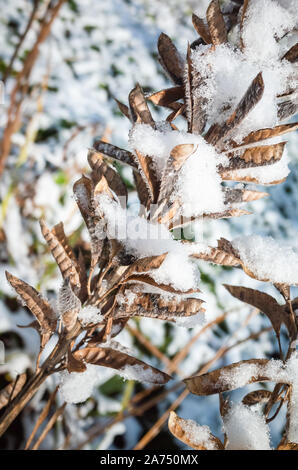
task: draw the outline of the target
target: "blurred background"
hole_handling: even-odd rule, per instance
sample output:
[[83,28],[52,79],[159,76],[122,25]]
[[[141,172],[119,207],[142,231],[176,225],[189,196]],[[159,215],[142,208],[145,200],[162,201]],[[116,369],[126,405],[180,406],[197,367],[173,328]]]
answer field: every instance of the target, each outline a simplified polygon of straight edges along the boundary
[[[63,220],[74,249],[85,244],[88,238],[72,194],[72,184],[84,173],[88,173],[87,152],[95,139],[104,137],[120,147],[127,148],[129,123],[120,113],[114,97],[125,103],[129,92],[138,81],[146,92],[153,92],[170,85],[157,60],[157,38],[162,31],[169,35],[181,51],[186,51],[187,43],[197,38],[191,22],[192,11],[201,15],[209,0],[55,0],[0,0],[0,78],[4,84],[0,110],[1,153],[0,160],[0,338],[5,346],[5,363],[0,365],[0,389],[20,373],[31,368],[39,348],[37,333],[32,329],[21,329],[16,325],[26,325],[33,319],[19,303],[5,281],[5,268],[51,297],[61,285],[61,278],[40,234],[38,221],[42,216],[50,226]],[[149,319],[130,320],[130,328],[122,332],[119,341],[133,349],[138,357],[166,371],[171,359],[174,373],[181,377],[192,374],[208,361],[217,367],[243,359],[255,357],[276,357],[277,345],[268,319],[232,298],[222,286],[224,282],[265,289],[263,285],[246,276],[243,272],[202,264],[201,277],[205,289],[204,298],[207,303],[207,326],[188,329]],[[173,449],[183,445],[169,434],[162,415],[177,400],[179,415],[209,425],[215,434],[222,435],[217,396],[204,398],[180,395],[182,391],[168,388],[148,393],[146,387],[132,381],[125,381],[110,370],[102,369],[102,377],[92,397],[83,404],[67,406],[63,416],[41,446],[46,449],[65,448],[131,449],[136,446],[157,449]],[[234,220],[218,220],[204,225],[204,235],[210,244],[221,236],[230,239],[240,234],[270,235],[298,249],[297,187],[298,169],[297,135],[293,134],[288,143],[291,172],[286,182],[269,190],[270,197],[253,203],[253,214]],[[54,379],[44,385],[0,442],[0,448],[22,448],[55,385]],[[129,169],[117,167],[130,190],[130,204],[134,203],[133,179]],[[273,440],[277,442],[284,423],[284,414],[280,413],[278,420],[272,423]],[[232,394],[235,401],[247,392],[248,387]],[[222,356],[215,363],[214,355],[224,345]],[[154,108],[156,119],[163,119],[162,111]],[[58,393],[57,405],[62,404]]]

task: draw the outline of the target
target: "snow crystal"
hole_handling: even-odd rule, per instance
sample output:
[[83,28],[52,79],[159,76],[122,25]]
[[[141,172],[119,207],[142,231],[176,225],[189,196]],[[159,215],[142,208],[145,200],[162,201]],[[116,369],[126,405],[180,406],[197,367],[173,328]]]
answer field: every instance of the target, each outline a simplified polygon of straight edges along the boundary
[[269,280],[276,283],[285,283],[289,285],[298,284],[298,254],[290,247],[278,244],[272,237],[263,237],[256,235],[251,236],[245,236],[236,238],[232,243],[234,248],[239,252],[241,259],[250,271],[251,271],[261,280]]
[[229,385],[230,390],[240,388],[248,384],[251,378],[257,376],[259,372],[260,368],[257,364],[244,363],[239,365],[239,366],[227,371],[222,371],[219,378],[220,383],[225,385]]
[[90,364],[88,363],[87,368],[84,372],[80,373],[64,371],[60,373],[60,385],[59,389],[61,393],[64,400],[68,403],[80,403],[86,401],[92,394],[94,388],[98,381],[98,366]]
[[279,59],[279,46],[277,40],[281,38],[287,31],[293,28],[295,24],[294,17],[284,8],[275,1],[269,0],[251,0],[248,6],[243,27],[243,33],[242,35],[246,50],[246,54],[254,60],[266,61],[272,58]]
[[97,307],[89,305],[90,306],[86,306],[81,309],[78,315],[78,318],[83,326],[85,326],[89,324],[94,324],[99,323],[101,322],[103,318],[101,314],[100,315],[100,311]]
[[58,308],[60,315],[62,315],[66,312],[72,310],[76,310],[80,308],[81,304],[80,300],[78,298],[73,292],[69,284],[64,282],[62,286],[59,291],[58,298]]
[[220,174],[217,171],[217,165],[224,162],[224,157],[218,155],[212,146],[207,144],[202,137],[197,136],[199,141],[197,150],[191,155],[183,166],[178,177],[177,187],[177,191],[173,193],[172,199],[174,200],[176,196],[180,197],[182,203],[181,212],[185,217],[198,216],[205,214],[220,212],[224,211],[226,207],[224,203],[224,194],[222,190]]
[[216,447],[214,443],[211,439],[212,435],[208,426],[206,425],[201,426],[197,424],[194,420],[188,419],[189,420],[180,421],[179,423],[181,427],[185,433],[185,437],[192,443],[197,446],[202,446],[208,450],[216,450]]
[[186,252],[178,246],[178,249],[174,252],[169,252],[161,266],[157,269],[151,271],[151,277],[161,284],[170,284],[179,289],[185,291],[194,287],[199,282],[199,272],[195,264],[190,261]]
[[162,374],[155,372],[150,368],[146,368],[140,364],[133,365],[126,365],[121,369],[117,370],[117,374],[121,375],[124,379],[129,380],[135,380],[140,382],[151,383],[159,383],[157,382],[163,383],[164,381]]
[[240,403],[232,406],[228,413],[224,419],[224,429],[228,438],[228,443],[227,450],[270,450],[270,442],[269,429],[265,421],[265,417],[249,407]]
[[104,343],[100,343],[100,345],[99,346],[103,348],[111,348],[114,350],[116,350],[129,355],[134,355],[134,351],[130,348],[125,346],[117,341],[111,340]]
[[121,306],[125,305],[126,306],[132,306],[137,298],[137,293],[132,291],[133,290],[126,289],[124,293],[123,294],[119,293],[118,292],[117,299],[117,304]]

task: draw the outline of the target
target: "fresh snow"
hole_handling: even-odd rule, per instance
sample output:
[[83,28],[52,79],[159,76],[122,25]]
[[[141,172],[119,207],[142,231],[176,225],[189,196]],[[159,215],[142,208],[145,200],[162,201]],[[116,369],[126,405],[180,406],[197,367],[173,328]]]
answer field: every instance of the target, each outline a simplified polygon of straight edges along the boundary
[[202,426],[198,424],[193,420],[189,419],[178,422],[185,434],[186,439],[190,441],[193,444],[197,446],[201,446],[209,450],[216,450],[216,446],[212,440],[212,435],[208,426],[204,425]]
[[228,443],[227,450],[270,450],[270,441],[269,428],[265,421],[265,417],[258,412],[240,403],[233,405],[226,416],[224,418],[224,431],[226,432],[228,439]]
[[158,383],[158,382],[162,383],[164,382],[162,374],[155,372],[150,368],[146,368],[140,364],[133,365],[126,365],[121,369],[117,370],[117,374],[121,375],[124,379],[129,380],[135,380],[140,382],[151,383]]
[[99,323],[103,320],[103,316],[101,315],[100,311],[97,307],[90,305],[82,307],[78,315],[78,318],[82,325],[82,326],[86,326],[89,324],[94,324]]
[[130,145],[132,150],[135,149],[146,155],[151,156],[155,163],[157,170],[161,174],[173,148],[178,145],[185,144],[193,144],[197,147],[184,164],[178,176],[178,180],[173,189],[171,198],[173,202],[178,198],[181,202],[181,214],[186,217],[197,216],[214,212],[222,212],[226,207],[224,204],[224,195],[222,189],[220,176],[217,170],[217,165],[222,164],[228,164],[228,159],[223,155],[217,154],[213,146],[209,145],[202,136],[180,131],[172,130],[168,123],[160,123],[155,131],[150,125],[144,124],[136,124],[133,128],[130,134]]
[[298,253],[290,247],[279,243],[271,237],[262,237],[258,235],[244,236],[236,238],[232,243],[234,248],[239,252],[240,258],[251,272],[260,280],[270,280],[271,282],[292,285],[298,284]]
[[283,42],[277,42],[295,23],[293,15],[287,10],[274,1],[268,0],[254,0],[250,2],[244,24],[243,39],[245,46],[243,51],[236,50],[230,45],[223,44],[212,50],[211,46],[200,45],[192,53],[192,58],[196,72],[202,77],[205,85],[198,90],[198,96],[204,100],[209,123],[217,122],[222,123],[230,116],[254,78],[261,70],[265,84],[263,97],[235,131],[231,133],[230,137],[239,142],[251,131],[267,127],[274,127],[277,123],[277,100],[276,96],[285,93],[294,83],[295,65],[285,61],[281,62],[280,59],[285,51]]

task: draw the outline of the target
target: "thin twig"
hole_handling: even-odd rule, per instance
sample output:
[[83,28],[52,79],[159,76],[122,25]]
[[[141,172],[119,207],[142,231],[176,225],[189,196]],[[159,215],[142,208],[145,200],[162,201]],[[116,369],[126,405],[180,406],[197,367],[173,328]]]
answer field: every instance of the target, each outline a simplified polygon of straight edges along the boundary
[[35,436],[38,429],[44,421],[48,415],[50,411],[52,405],[55,399],[58,390],[58,386],[56,388],[50,396],[50,397],[42,411],[38,418],[32,431],[27,441],[25,446],[25,450],[28,450]]
[[33,450],[37,450],[45,438],[56,422],[58,418],[62,415],[66,406],[66,403],[63,403],[55,412],[51,418],[48,422],[42,433],[34,445],[32,449]]

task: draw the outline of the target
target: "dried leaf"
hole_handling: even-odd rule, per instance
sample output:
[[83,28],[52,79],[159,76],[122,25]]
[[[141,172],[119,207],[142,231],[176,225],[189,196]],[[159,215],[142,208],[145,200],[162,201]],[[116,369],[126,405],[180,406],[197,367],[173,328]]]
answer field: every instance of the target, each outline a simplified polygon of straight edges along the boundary
[[[221,381],[220,377],[231,372],[238,367],[248,365],[264,366],[269,362],[267,359],[252,359],[250,360],[245,360],[235,363],[229,365],[205,374],[188,378],[184,380],[187,387],[190,392],[196,395],[203,396],[221,393],[235,389],[234,385],[225,381]],[[246,383],[243,386],[251,383],[267,381],[271,379],[260,374],[252,377],[247,377]]]
[[240,29],[240,37],[241,49],[244,49],[245,45],[243,41],[243,27],[245,22],[247,11],[248,5],[250,0],[244,0],[241,14]]
[[171,433],[178,439],[188,446],[196,450],[224,450],[222,442],[216,437],[210,433],[207,443],[205,440],[201,442],[199,436],[193,435],[189,431],[190,425],[193,429],[193,421],[191,420],[183,419],[177,416],[177,414],[172,410],[169,417],[168,426]]
[[212,263],[221,265],[226,266],[239,266],[240,264],[240,260],[232,254],[226,252],[222,250],[215,248],[210,248],[207,253],[196,253],[191,255],[192,258],[201,259]]
[[261,389],[261,390],[252,391],[246,395],[245,396],[242,400],[243,404],[247,405],[248,406],[252,406],[256,404],[260,404],[267,403],[271,397],[272,393],[271,391],[265,389]]
[[254,289],[248,288],[241,286],[233,286],[225,284],[224,283],[224,287],[230,292],[230,294],[242,301],[258,309],[266,315],[269,319],[278,338],[279,336],[281,326],[283,322],[286,326],[291,336],[293,335],[293,328],[290,317],[285,310],[284,306],[279,305],[275,299],[271,296],[263,292]]
[[160,207],[163,201],[168,202],[168,197],[172,190],[174,183],[178,176],[178,172],[190,156],[194,153],[197,148],[197,146],[193,144],[180,144],[173,148],[167,161],[161,178],[160,188],[158,202]]
[[41,296],[39,292],[24,281],[21,280],[6,271],[6,276],[8,281],[18,294],[35,317],[39,324],[41,329],[41,333],[48,333],[52,334],[55,332],[57,323],[57,318],[48,301]]
[[70,284],[69,279],[65,279],[62,286],[59,291],[58,301],[59,311],[64,325],[67,331],[71,331],[74,327],[77,321],[77,318],[81,308],[81,303],[78,297],[74,293],[72,289]]
[[264,192],[256,191],[252,190],[238,189],[224,188],[225,198],[225,203],[227,204],[240,203],[251,202],[268,196],[268,193]]
[[125,277],[130,275],[134,273],[142,273],[157,269],[161,266],[164,260],[167,255],[167,253],[163,253],[165,254],[153,256],[137,259],[124,273]]
[[[176,215],[177,215],[178,211],[180,208],[180,204],[179,200],[175,200],[170,206],[171,207],[167,207],[167,203],[168,201],[165,197],[162,202],[162,210],[159,216],[158,217],[158,223],[168,225],[169,230],[173,230],[173,222],[171,222]],[[158,214],[159,208],[158,209],[155,214],[156,215]]]
[[280,443],[276,450],[285,451],[298,450],[298,444],[289,441],[281,444]]
[[109,347],[105,347],[103,348],[84,348],[73,353],[73,355],[77,360],[92,364],[98,365],[115,369],[119,371],[123,370],[127,366],[136,366],[143,369],[146,374],[146,371],[153,373],[148,376],[148,382],[158,384],[166,384],[171,378],[169,375],[154,368],[148,365],[142,361],[118,350],[115,350]]
[[117,102],[118,107],[122,114],[130,120],[131,120],[131,118],[128,106],[127,106],[123,103],[116,99],[115,98],[116,104]]
[[86,370],[86,366],[83,361],[79,360],[74,357],[70,348],[68,350],[67,359],[68,357],[67,364],[67,369],[69,373],[76,372],[80,373],[85,371]]
[[164,69],[167,73],[173,82],[178,85],[183,85],[184,66],[183,61],[177,49],[170,38],[165,33],[161,33],[158,40],[158,50],[160,58],[160,62]]
[[180,99],[184,98],[184,90],[183,86],[178,86],[174,87],[162,90],[151,95],[147,98],[149,100],[156,105],[168,107],[171,103],[175,102]]
[[69,279],[71,284],[73,288],[78,294],[81,289],[79,270],[77,262],[73,253],[67,242],[62,224],[58,224],[50,231],[42,219],[40,225],[42,233],[61,272],[63,279]]
[[74,183],[73,190],[77,204],[86,224],[88,229],[92,223],[91,220],[94,214],[94,210],[92,202],[93,192],[93,185],[90,179],[83,175],[81,178]]
[[247,115],[256,105],[262,97],[264,90],[264,83],[261,72],[254,79],[243,97],[240,101],[233,113],[226,122],[226,123],[221,126],[216,124],[210,128],[205,137],[208,143],[215,144],[224,137],[233,129],[242,122],[242,121]]
[[207,44],[211,44],[212,42],[212,38],[211,38],[209,30],[208,25],[205,24],[204,20],[198,17],[197,15],[193,14],[192,15],[192,22],[194,27],[199,35],[204,41]]
[[194,103],[193,102],[194,98],[193,89],[193,68],[191,56],[191,49],[189,44],[188,43],[187,55],[187,59],[186,63],[187,65],[187,72],[185,75],[185,90],[187,109],[188,131],[188,132],[192,132],[193,124],[193,107]]
[[224,20],[219,4],[219,0],[212,0],[207,10],[206,15],[207,20],[209,28],[210,35],[213,45],[219,45],[227,42],[227,33]]
[[178,317],[187,317],[206,311],[201,307],[204,302],[200,299],[192,298],[177,299],[176,297],[165,297],[158,294],[136,292],[135,295],[134,300],[131,302],[124,303],[122,298],[114,318],[120,318],[128,316],[145,316],[171,321]]
[[104,176],[108,183],[110,189],[119,197],[123,197],[127,199],[127,190],[126,186],[118,172],[111,166],[104,162],[102,155],[91,151],[88,155],[88,160],[89,164],[93,171],[91,175],[94,185],[96,185],[100,179]]
[[136,187],[138,195],[138,197],[142,206],[146,208],[149,208],[151,201],[151,197],[150,192],[148,186],[139,172],[134,171],[133,174]]
[[140,169],[141,176],[142,176],[147,186],[149,191],[150,197],[152,203],[156,203],[158,197],[159,191],[159,180],[157,176],[153,161],[151,157],[145,156],[136,150],[135,153],[136,153]]
[[160,283],[154,280],[153,278],[146,274],[136,274],[128,277],[124,280],[121,282],[126,283],[128,283],[133,281],[148,284],[152,286],[156,287],[167,292],[169,292],[179,294],[189,294],[197,292],[201,292],[200,291],[199,289],[191,289],[184,291],[178,290],[171,286],[172,285]]
[[[268,182],[265,183],[257,177],[253,177],[248,175],[246,175],[236,170],[226,170],[222,169],[224,170],[220,170],[221,179],[224,181],[231,181],[240,182],[251,183],[260,184],[264,186],[277,185],[283,183],[286,179],[287,178],[283,178],[279,180],[275,180]],[[255,166],[255,165],[248,164],[249,166],[247,167]],[[245,162],[241,161],[245,164],[246,166]]]
[[219,395],[219,409],[222,419],[226,418],[225,417],[229,412],[231,408],[231,404],[228,397],[226,400],[221,392]]
[[293,45],[282,58],[283,59],[285,59],[292,63],[293,63],[297,62],[298,58],[298,43],[297,43]]
[[181,115],[185,116],[186,106],[186,105],[178,102],[179,108],[171,113],[167,116],[166,121],[171,123],[172,129],[173,127],[172,121],[173,121],[178,117]]
[[246,136],[241,144],[241,145],[245,145],[257,142],[275,137],[280,136],[284,134],[295,130],[298,129],[298,123],[288,123],[290,124],[280,125],[273,128],[267,128],[251,132],[247,137]]
[[129,97],[129,101],[130,111],[134,122],[139,122],[151,125],[153,128],[155,124],[150,111],[147,104],[143,91],[138,83],[135,88],[130,92]]
[[218,249],[222,250],[230,254],[231,254],[237,258],[239,257],[239,255],[235,249],[230,241],[222,237],[217,241],[218,247]]
[[[246,149],[242,155],[237,154],[236,158],[244,161],[248,164],[252,163],[256,165],[262,165],[271,164],[275,163],[281,159],[286,142],[281,142],[276,144],[253,147]],[[233,161],[235,157],[233,154],[228,154],[229,158],[231,158],[231,163],[233,166]]]
[[236,208],[234,209],[232,208],[220,213],[218,213],[204,214],[204,218],[218,219],[235,217],[239,217],[245,215],[249,215],[252,213],[248,211]]
[[195,92],[198,90],[205,86],[205,80],[199,72],[195,69],[193,69],[192,74],[192,86],[193,90],[192,95],[192,114],[193,112],[192,121],[192,133],[197,134],[202,134],[204,130],[206,123],[207,119],[206,114],[206,109],[207,99]]
[[24,374],[19,375],[14,381],[10,383],[0,391],[0,410],[4,407],[17,396],[22,389],[26,382],[27,377],[26,373],[22,373]]
[[274,283],[274,287],[280,292],[286,302],[290,300],[290,286],[286,284]]
[[134,155],[130,152],[122,149],[106,142],[100,140],[95,142],[93,146],[96,151],[105,155],[105,156],[118,161],[123,164],[126,164],[136,169],[138,168],[135,159]]
[[278,116],[279,120],[284,120],[289,118],[293,116],[297,113],[298,106],[297,101],[289,99],[278,104]]
[[[96,265],[103,248],[103,241],[98,235],[98,229],[102,220],[95,213],[93,195],[94,190],[92,181],[84,176],[75,182],[73,189],[78,206],[86,224],[90,236],[91,242],[91,269],[93,269]],[[82,269],[80,269],[81,277],[84,275]],[[84,286],[86,281],[84,278],[83,284]],[[85,299],[81,299],[82,301]]]

